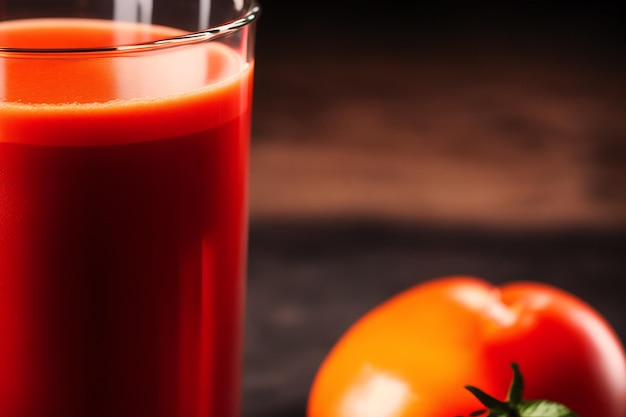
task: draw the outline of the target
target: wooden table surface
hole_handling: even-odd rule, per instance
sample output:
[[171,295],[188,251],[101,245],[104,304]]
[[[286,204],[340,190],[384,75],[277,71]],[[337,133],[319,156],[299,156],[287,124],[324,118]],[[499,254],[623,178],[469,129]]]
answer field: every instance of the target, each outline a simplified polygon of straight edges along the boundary
[[290,26],[290,37],[276,26],[287,13],[269,0],[259,31],[251,172],[251,219],[247,331],[244,386],[244,417],[304,417],[307,392],[318,364],[341,333],[362,314],[393,294],[432,277],[453,274],[476,274],[497,283],[522,279],[548,282],[576,293],[602,312],[626,341],[626,320],[623,299],[626,246],[626,80],[624,53],[609,41],[617,29],[613,18],[595,9],[586,21],[576,14],[552,32],[530,30],[537,21],[516,23],[528,33],[516,33],[495,17],[491,26],[467,24],[463,30],[449,31],[451,23],[414,31],[386,31],[381,35],[366,32],[357,23],[344,30],[315,31],[315,22]]

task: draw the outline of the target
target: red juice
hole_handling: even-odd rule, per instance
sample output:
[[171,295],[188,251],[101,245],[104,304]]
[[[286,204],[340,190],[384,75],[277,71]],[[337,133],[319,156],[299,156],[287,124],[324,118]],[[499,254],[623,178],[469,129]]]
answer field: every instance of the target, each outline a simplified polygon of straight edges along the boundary
[[[125,55],[111,52],[110,57],[50,55],[37,59],[0,53],[0,417],[237,417],[239,399],[246,223],[247,167],[252,78],[252,67],[225,45],[210,43]],[[66,19],[0,23],[0,45],[18,47],[22,41],[42,47],[92,47],[115,43],[148,41],[179,33],[171,29]]]

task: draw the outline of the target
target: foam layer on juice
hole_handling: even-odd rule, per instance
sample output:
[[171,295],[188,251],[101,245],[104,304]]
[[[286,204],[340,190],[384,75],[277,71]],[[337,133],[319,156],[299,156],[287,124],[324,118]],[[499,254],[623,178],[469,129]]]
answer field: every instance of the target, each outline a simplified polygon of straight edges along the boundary
[[[248,110],[252,68],[232,49],[215,41],[148,52],[66,56],[51,54],[34,58],[0,53],[0,141],[23,143],[65,145],[94,145],[136,142],[183,135],[212,128],[235,118]],[[141,43],[183,35],[181,31],[163,27],[82,19],[36,19],[0,23],[0,45],[5,47],[80,48]]]

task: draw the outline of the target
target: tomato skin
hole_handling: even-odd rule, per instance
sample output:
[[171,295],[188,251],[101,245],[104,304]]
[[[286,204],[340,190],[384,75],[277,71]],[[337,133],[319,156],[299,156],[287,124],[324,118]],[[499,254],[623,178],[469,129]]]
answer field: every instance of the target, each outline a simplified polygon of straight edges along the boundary
[[512,377],[510,363],[518,363],[525,379],[525,399],[547,399],[563,403],[582,417],[626,417],[626,359],[622,344],[608,323],[592,308],[581,300],[557,288],[543,284],[528,282],[513,283],[497,287],[475,277],[447,277],[429,281],[402,292],[367,313],[344,334],[321,364],[310,391],[307,417],[447,417],[464,416],[483,407],[463,386],[476,386],[499,398],[505,398]]

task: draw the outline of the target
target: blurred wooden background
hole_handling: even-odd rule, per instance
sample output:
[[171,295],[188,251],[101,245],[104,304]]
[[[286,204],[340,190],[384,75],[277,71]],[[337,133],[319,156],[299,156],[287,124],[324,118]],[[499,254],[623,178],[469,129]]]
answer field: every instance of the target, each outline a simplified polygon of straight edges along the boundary
[[625,341],[626,337],[623,298],[626,245],[626,52],[620,43],[626,24],[617,3],[611,2],[459,2],[418,2],[411,6],[342,0],[297,5],[283,0],[265,0],[259,25],[251,174],[251,215],[248,314],[244,390],[244,417],[303,417],[307,391],[317,366],[337,338],[360,315],[388,297],[423,280],[447,274],[475,274],[497,283],[523,279],[545,281],[576,293],[604,313]]

